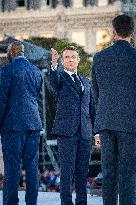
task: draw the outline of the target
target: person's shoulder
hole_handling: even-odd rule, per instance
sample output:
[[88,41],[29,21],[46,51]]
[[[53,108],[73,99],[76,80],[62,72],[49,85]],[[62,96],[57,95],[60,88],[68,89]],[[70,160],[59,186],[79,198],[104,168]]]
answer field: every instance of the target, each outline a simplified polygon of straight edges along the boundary
[[34,64],[30,62],[29,61],[30,66],[34,68],[33,69],[37,70],[35,71],[40,71],[40,69],[38,68],[39,67]]
[[113,45],[112,45],[108,47],[103,49],[104,50],[102,50],[98,52],[94,55],[93,60],[100,58],[102,58],[109,55],[111,52],[112,54],[113,49]]
[[13,70],[10,62],[9,64],[3,65],[0,67],[0,78],[5,80],[5,78],[10,79],[12,78],[13,74]]
[[40,74],[42,74],[42,72],[39,67],[29,61],[28,62],[28,63],[30,67],[30,69],[32,69],[36,72]]
[[90,80],[89,77],[85,76],[79,75],[81,79],[85,81],[90,84]]
[[81,76],[83,79],[89,82],[90,81],[89,77],[85,76]]
[[131,47],[132,52],[136,55],[136,48],[135,47]]
[[132,66],[136,65],[136,48],[132,47],[128,53],[129,59],[130,59],[132,64],[134,65]]
[[7,63],[7,64],[1,66],[2,71],[4,69],[9,69],[11,67],[11,63]]
[[57,75],[61,78],[59,79],[63,78],[61,79],[65,79],[70,75],[63,69],[57,69],[56,71]]
[[22,68],[26,66],[26,62],[28,65],[29,61],[25,58],[21,57],[17,57],[13,58],[11,63],[14,68],[22,67]]
[[11,75],[12,71],[12,63],[7,63],[9,64],[4,65],[0,68],[1,72],[1,74]]

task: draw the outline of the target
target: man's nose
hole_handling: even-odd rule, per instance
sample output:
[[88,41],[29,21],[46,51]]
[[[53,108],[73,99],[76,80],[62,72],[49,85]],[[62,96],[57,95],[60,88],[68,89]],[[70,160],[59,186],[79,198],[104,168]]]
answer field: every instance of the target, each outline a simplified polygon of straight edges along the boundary
[[75,60],[71,57],[70,56],[70,61],[74,62],[73,61]]

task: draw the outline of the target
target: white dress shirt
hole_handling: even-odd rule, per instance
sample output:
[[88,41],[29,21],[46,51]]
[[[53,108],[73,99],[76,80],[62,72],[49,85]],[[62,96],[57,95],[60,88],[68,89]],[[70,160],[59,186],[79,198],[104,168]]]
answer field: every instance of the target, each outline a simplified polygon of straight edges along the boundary
[[[63,70],[70,75],[71,78],[75,83],[74,78],[72,75],[72,74],[76,74],[78,79],[80,80],[82,88],[82,91],[84,91],[84,86],[82,82],[77,74],[77,70],[76,72],[69,71],[65,69]],[[57,70],[58,63],[57,65],[56,63],[56,65],[53,69],[52,65],[51,68],[53,71]]]

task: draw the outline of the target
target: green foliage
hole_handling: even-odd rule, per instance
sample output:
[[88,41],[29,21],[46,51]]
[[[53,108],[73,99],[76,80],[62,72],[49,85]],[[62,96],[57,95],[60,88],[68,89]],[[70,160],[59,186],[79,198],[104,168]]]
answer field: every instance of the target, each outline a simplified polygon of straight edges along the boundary
[[52,50],[50,49],[53,48],[57,50],[60,55],[62,51],[65,47],[66,47],[70,45],[76,46],[78,48],[80,55],[80,59],[81,59],[80,61],[79,68],[78,70],[81,75],[86,76],[90,78],[91,76],[91,69],[90,71],[92,63],[93,62],[91,62],[89,54],[83,49],[84,48],[80,46],[75,43],[70,43],[69,40],[65,39],[49,38],[45,38],[41,37],[43,38],[38,37],[36,38],[37,37],[27,40],[28,41],[36,45],[44,48],[48,50]]

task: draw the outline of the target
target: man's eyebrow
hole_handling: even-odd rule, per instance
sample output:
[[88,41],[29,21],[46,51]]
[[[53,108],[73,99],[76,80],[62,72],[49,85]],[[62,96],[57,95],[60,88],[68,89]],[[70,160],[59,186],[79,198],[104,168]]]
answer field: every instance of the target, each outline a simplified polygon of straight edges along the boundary
[[77,56],[73,54],[74,55],[65,55],[65,57],[73,56]]

